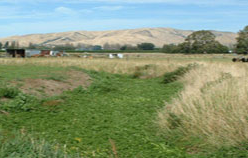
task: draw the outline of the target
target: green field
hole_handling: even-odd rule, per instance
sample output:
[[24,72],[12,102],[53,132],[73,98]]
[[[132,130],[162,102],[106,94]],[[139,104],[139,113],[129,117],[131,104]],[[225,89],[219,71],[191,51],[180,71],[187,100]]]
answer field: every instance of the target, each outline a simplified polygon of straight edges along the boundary
[[[157,77],[146,79],[142,79],[135,77],[131,74],[115,74],[84,69],[77,67],[41,66],[28,64],[24,65],[8,65],[0,64],[0,99],[0,157],[19,158],[35,157],[39,158],[44,157],[62,157],[65,153],[72,157],[95,157],[106,158],[110,157],[129,158],[143,158],[159,157],[163,158],[218,157],[247,157],[247,150],[233,147],[192,153],[188,152],[186,147],[172,141],[168,141],[160,134],[159,129],[155,122],[157,118],[157,112],[164,106],[164,102],[170,102],[183,88],[183,83],[176,81],[167,84],[163,83],[163,77]],[[66,82],[71,77],[66,73],[73,71],[88,74],[92,83],[87,88],[79,87],[71,91],[64,91],[63,93],[52,96],[40,97],[29,94],[25,94],[18,89],[25,83],[25,79],[34,79],[52,80],[58,82]],[[18,138],[18,134],[24,137],[31,137],[33,141],[41,142],[44,140],[49,145],[45,145],[43,154],[37,155],[39,149],[34,149],[33,145],[23,138]],[[58,148],[62,153],[54,155],[53,148]],[[5,85],[13,86],[12,82],[19,82],[14,88],[9,88]],[[46,92],[36,89],[42,94]]]
[[[40,103],[26,110],[12,108],[6,109],[10,111],[8,116],[0,115],[1,128],[6,132],[10,132],[14,130],[19,130],[23,128],[35,137],[43,138],[48,141],[55,141],[61,144],[67,144],[69,152],[79,152],[91,157],[93,152],[97,157],[107,157],[112,154],[110,140],[114,140],[119,157],[149,157],[156,156],[161,149],[158,148],[163,144],[163,139],[156,138],[156,128],[153,124],[155,117],[156,110],[162,106],[164,99],[168,100],[175,95],[177,91],[181,89],[181,84],[177,83],[173,83],[168,85],[163,85],[160,78],[147,80],[133,79],[132,77],[123,75],[114,75],[106,73],[91,72],[87,72],[94,80],[92,84],[87,90],[81,89],[77,89],[71,92],[67,92],[55,97],[46,98],[36,101]],[[20,79],[29,77],[37,78],[37,74],[51,73],[61,71],[61,68],[51,67],[37,67],[25,66],[16,68],[1,66],[1,78],[5,83],[10,80]],[[61,100],[61,103],[50,107],[42,106],[46,101]],[[176,152],[171,155],[181,154]],[[167,147],[171,150],[174,148]]]

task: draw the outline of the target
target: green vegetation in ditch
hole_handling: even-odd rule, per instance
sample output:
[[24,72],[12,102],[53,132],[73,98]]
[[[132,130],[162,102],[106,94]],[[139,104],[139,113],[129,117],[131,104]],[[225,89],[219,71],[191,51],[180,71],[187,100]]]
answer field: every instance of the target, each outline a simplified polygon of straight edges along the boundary
[[[121,157],[153,157],[166,155],[171,156],[181,156],[185,153],[180,149],[166,145],[163,138],[157,136],[157,128],[153,122],[156,117],[156,110],[164,105],[164,100],[168,100],[178,92],[182,86],[178,83],[174,83],[166,85],[161,83],[160,79],[149,79],[145,80],[139,79],[134,79],[130,76],[107,74],[109,73],[88,72],[94,81],[90,87],[86,90],[80,87],[71,92],[66,92],[59,96],[39,100],[27,95],[20,93],[7,103],[2,104],[2,109],[11,114],[7,115],[0,114],[1,128],[9,132],[22,129],[32,134],[34,138],[42,138],[51,143],[55,142],[61,144],[66,144],[69,153],[80,153],[81,156],[92,157],[108,157],[111,155]],[[32,68],[25,66],[14,70],[14,68],[12,74],[20,74],[19,78],[31,77]],[[44,70],[44,72],[57,71],[61,69],[41,66],[40,70]],[[5,74],[9,80],[14,79],[15,75],[11,79],[11,74]],[[23,77],[19,71],[26,72]],[[36,76],[36,71],[33,75]],[[6,76],[2,75],[3,79]],[[10,102],[12,106],[9,106]]]

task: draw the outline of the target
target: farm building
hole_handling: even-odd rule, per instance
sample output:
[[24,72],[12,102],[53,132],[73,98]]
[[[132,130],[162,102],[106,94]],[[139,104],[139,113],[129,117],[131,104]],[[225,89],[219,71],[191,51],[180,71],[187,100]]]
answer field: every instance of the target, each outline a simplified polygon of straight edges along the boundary
[[64,52],[63,51],[59,51],[45,50],[41,50],[41,51],[40,55],[43,56],[58,56],[56,57],[60,56],[64,56]]
[[25,58],[26,55],[25,50],[26,49],[7,49],[6,51],[6,55],[10,57],[16,58],[19,57]]
[[7,49],[6,52],[6,56],[9,57],[14,57],[12,58],[19,57],[23,57],[21,58],[30,57],[49,57],[53,56],[57,57],[64,56],[64,52],[62,51],[58,52],[60,51],[43,50],[33,50],[17,49]]
[[26,57],[30,57],[35,56],[40,54],[40,50],[26,50]]

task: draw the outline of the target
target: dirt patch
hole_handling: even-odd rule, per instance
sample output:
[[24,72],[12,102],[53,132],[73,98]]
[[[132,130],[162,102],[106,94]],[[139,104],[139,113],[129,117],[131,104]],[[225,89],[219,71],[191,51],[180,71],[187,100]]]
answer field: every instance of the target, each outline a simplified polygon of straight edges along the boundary
[[34,95],[39,97],[52,96],[58,95],[65,91],[72,90],[80,86],[86,88],[90,85],[91,81],[89,76],[86,73],[78,71],[73,70],[64,74],[69,77],[68,78],[68,79],[62,81],[42,79],[26,79],[23,81],[19,81],[12,84],[14,86],[22,84],[20,85],[23,85],[18,88],[24,93]]

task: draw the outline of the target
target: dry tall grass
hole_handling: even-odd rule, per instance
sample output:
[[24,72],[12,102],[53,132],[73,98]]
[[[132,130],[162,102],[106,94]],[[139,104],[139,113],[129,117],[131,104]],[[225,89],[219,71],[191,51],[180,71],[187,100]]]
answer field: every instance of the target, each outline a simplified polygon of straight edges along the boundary
[[179,137],[179,142],[198,142],[190,145],[197,147],[204,145],[211,147],[233,146],[248,140],[248,65],[243,63],[233,64],[229,63],[223,64],[225,63],[202,63],[200,66],[192,70],[184,76],[181,80],[185,84],[184,90],[180,93],[179,97],[174,99],[171,103],[166,103],[166,105],[158,114],[158,123],[162,131],[169,137],[174,137],[177,133]]
[[71,66],[75,66],[83,68],[89,70],[103,71],[112,73],[127,74],[134,74],[137,69],[137,67],[148,65],[152,65],[156,67],[153,72],[150,72],[153,77],[161,76],[162,75],[166,72],[168,72],[172,71],[178,67],[178,66],[182,66],[187,64],[191,62],[192,61],[185,61],[175,62],[174,60],[160,59],[105,59],[98,59],[70,58],[32,58],[22,59],[4,58],[0,58],[0,64],[5,64],[7,65],[12,64],[16,65],[31,64],[36,65],[57,66],[62,66],[66,67]]

